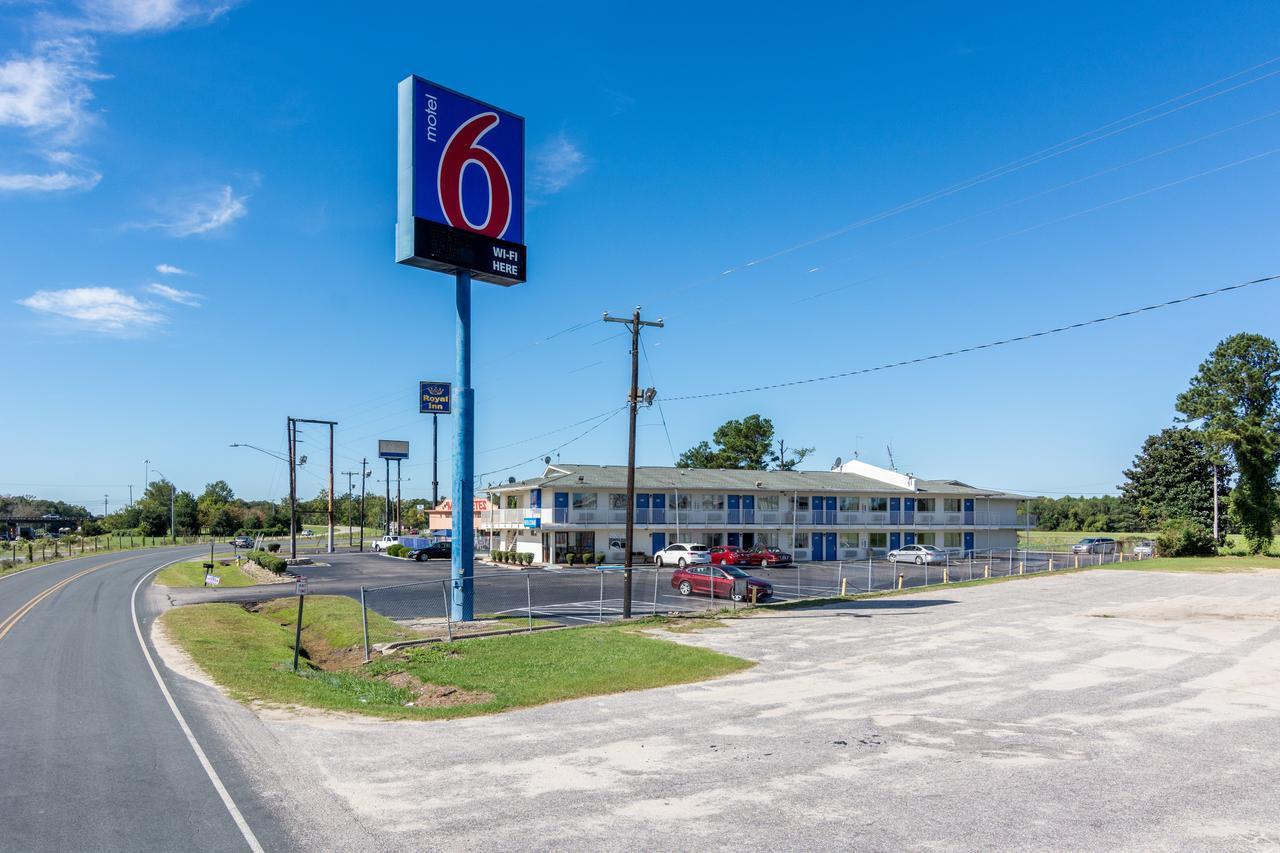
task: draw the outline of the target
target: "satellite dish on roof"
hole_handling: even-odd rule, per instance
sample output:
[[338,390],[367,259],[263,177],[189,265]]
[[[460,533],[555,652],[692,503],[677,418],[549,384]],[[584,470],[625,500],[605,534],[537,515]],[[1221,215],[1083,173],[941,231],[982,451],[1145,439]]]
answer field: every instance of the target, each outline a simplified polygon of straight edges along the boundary
[[516,482],[516,478],[513,476],[509,476],[508,481],[509,484],[513,484]]
[[832,465],[831,470],[834,471],[838,471],[843,464],[843,457],[836,457],[836,458]]
[[550,464],[551,460],[551,458],[548,454],[548,456],[544,457],[544,464]]

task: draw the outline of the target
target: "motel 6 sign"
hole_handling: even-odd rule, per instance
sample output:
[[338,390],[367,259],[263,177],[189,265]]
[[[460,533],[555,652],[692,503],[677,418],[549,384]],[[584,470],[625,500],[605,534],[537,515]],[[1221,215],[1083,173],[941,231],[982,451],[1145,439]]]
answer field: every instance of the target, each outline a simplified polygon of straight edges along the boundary
[[413,75],[401,81],[398,87],[398,169],[396,262],[444,272],[469,271],[475,279],[508,286],[526,281],[526,247],[524,243],[524,119]]

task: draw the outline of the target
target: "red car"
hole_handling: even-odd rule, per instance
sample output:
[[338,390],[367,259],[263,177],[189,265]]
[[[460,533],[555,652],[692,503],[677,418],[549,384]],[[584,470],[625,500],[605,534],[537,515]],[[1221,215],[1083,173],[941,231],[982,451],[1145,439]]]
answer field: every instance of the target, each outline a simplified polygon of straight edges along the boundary
[[745,564],[753,566],[760,566],[766,568],[773,566],[790,565],[793,559],[792,555],[774,546],[754,548],[745,554]]
[[715,546],[710,549],[710,559],[712,564],[723,565],[736,565],[745,561],[746,553],[743,549],[737,546]]
[[[756,589],[755,601],[765,601],[773,595],[773,587],[769,581],[755,577],[732,565],[691,565],[674,571],[671,581],[672,586],[684,597],[696,593],[710,596],[714,587],[714,597],[739,601],[751,601],[751,589]],[[745,593],[734,593],[735,581],[746,581]]]

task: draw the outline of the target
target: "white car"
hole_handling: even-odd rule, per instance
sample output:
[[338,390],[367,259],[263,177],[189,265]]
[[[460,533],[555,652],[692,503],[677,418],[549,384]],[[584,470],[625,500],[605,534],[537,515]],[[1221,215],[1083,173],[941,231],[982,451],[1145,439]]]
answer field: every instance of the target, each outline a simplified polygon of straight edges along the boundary
[[711,560],[710,549],[705,545],[689,543],[673,543],[654,554],[654,562],[657,567],[669,566],[674,565],[682,568],[688,565],[710,564]]
[[303,529],[297,534],[303,537],[313,537],[315,534],[313,530],[307,529]]
[[948,552],[931,545],[912,544],[890,551],[887,556],[890,562],[913,562],[918,565],[946,562]]
[[1154,543],[1148,540],[1143,540],[1135,544],[1133,551],[1134,556],[1140,559],[1146,559],[1154,557]]
[[372,542],[372,550],[376,552],[384,551],[392,545],[400,544],[400,537],[392,535],[385,535],[380,538]]

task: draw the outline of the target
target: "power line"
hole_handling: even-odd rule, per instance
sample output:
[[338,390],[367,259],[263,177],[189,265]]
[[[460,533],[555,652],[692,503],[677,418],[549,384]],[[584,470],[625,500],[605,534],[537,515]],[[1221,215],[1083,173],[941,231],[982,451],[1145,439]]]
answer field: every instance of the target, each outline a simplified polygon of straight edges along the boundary
[[514,464],[475,475],[477,479],[510,470],[535,461],[541,460],[555,452],[576,442],[606,423],[622,411],[628,408],[628,404],[614,409],[596,423],[583,432],[571,439],[551,449],[530,458]]
[[868,374],[955,356],[1048,336],[1137,315],[1258,285],[1280,280],[1280,274],[1263,277],[1105,316],[1049,329],[896,362],[838,373],[734,390],[668,397],[668,401],[679,401],[711,398],[778,389]]

